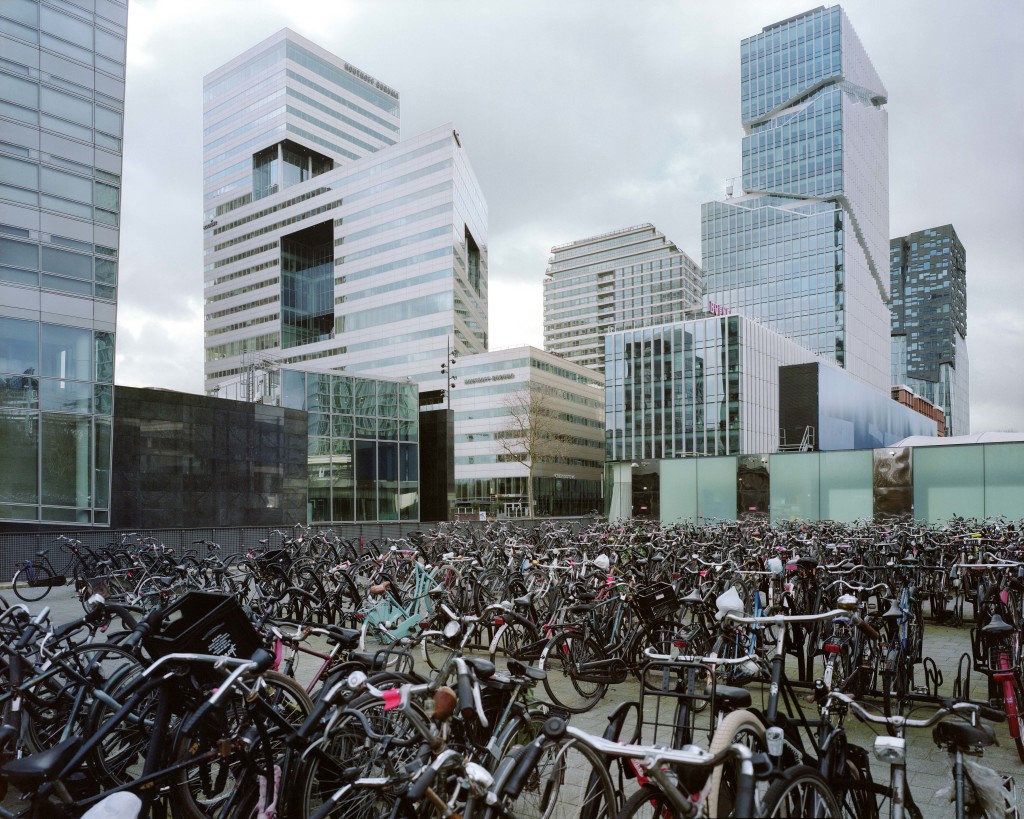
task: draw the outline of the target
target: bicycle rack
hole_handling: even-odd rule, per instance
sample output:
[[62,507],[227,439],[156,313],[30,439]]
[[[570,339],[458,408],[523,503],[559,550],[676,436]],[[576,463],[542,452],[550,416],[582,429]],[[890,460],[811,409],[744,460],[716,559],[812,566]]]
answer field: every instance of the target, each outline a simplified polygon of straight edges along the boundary
[[952,694],[955,699],[969,699],[971,687],[971,676],[973,664],[971,655],[965,651],[962,655],[958,663],[957,675],[953,683]]

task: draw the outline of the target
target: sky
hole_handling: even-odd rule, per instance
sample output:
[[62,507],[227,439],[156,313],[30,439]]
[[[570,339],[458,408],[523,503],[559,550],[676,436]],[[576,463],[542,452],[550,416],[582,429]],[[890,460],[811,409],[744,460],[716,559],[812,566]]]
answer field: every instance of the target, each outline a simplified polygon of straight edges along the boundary
[[[542,347],[542,280],[552,245],[650,221],[700,264],[700,205],[724,197],[726,181],[741,174],[739,42],[763,27],[814,7],[808,0],[330,0],[131,0],[129,16],[116,378],[119,384],[203,392],[202,76],[286,26],[400,91],[404,138],[452,122],[473,165],[489,207],[490,344],[493,350],[527,343]],[[842,4],[889,92],[890,236],[952,223],[966,249],[972,431],[1024,431],[1024,5],[1020,0],[851,0]]]

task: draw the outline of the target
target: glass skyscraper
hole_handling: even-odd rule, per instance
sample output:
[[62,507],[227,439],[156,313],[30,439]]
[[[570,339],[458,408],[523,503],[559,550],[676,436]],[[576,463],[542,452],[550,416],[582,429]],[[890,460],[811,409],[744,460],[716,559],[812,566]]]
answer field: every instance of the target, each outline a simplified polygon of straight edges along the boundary
[[559,245],[552,248],[544,284],[544,317],[545,349],[573,362],[602,372],[605,360],[604,335],[609,332],[676,321],[700,313],[703,285],[700,267],[652,224],[644,224]]
[[881,390],[889,390],[888,311],[889,276],[884,268],[888,241],[888,168],[886,91],[842,8],[819,8],[769,26],[741,43],[741,100],[744,131],[742,193],[702,205],[702,251],[708,301],[757,320]]
[[113,394],[127,4],[118,0],[75,0],[71,2],[13,0],[0,4],[0,384],[0,451],[4,455],[0,482],[0,521],[73,523],[78,526],[109,525],[111,442]]
[[903,385],[945,411],[946,435],[964,435],[970,433],[969,392],[969,370],[966,343],[967,320],[966,301],[966,252],[951,224],[916,232],[892,239],[890,243],[892,376],[892,385]]
[[257,364],[301,365],[311,361],[320,369],[411,379],[426,388],[446,386],[440,367],[451,347],[460,355],[485,351],[487,342],[487,207],[458,135],[449,124],[409,139],[399,139],[399,93],[385,84],[286,28],[208,75],[204,81],[204,127],[205,379],[208,392]]

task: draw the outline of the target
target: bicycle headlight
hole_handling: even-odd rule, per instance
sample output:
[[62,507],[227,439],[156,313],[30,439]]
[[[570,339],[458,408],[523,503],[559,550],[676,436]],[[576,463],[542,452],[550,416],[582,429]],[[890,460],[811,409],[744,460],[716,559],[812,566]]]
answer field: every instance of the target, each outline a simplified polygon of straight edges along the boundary
[[104,605],[105,601],[104,597],[100,594],[97,593],[92,595],[86,600],[85,609],[90,612]]
[[460,632],[460,624],[455,621],[450,621],[444,626],[443,633],[446,638],[451,639],[457,636]]
[[905,738],[885,736],[876,736],[874,743],[874,752],[876,759],[885,764],[901,764],[905,763],[906,755],[906,743]]

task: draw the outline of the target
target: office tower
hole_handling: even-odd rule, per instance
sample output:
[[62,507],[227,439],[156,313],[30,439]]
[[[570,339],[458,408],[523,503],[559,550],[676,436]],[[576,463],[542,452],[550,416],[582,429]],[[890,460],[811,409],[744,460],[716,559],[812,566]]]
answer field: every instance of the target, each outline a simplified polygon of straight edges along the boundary
[[677,321],[701,311],[702,275],[700,268],[668,238],[650,223],[558,245],[552,248],[544,284],[544,319],[545,349],[573,362],[602,372],[604,368],[604,335],[609,332]]
[[888,391],[890,375],[887,349],[889,277],[884,268],[888,236],[888,171],[886,91],[842,8],[835,6],[814,10],[771,25],[741,43],[742,160],[742,193],[702,205],[702,251],[708,301],[755,319],[840,366],[877,389]]
[[208,75],[204,81],[205,377],[209,392],[254,367],[311,363],[317,368],[414,380],[422,387],[445,385],[440,369],[450,345],[460,355],[487,349],[487,208],[457,133],[449,125],[400,141],[398,92],[286,28]]
[[[557,516],[585,514],[601,506],[601,482],[604,459],[603,379],[591,369],[569,362],[551,353],[527,346],[467,356],[458,361],[459,388],[451,394],[456,426],[455,475],[458,513],[475,517],[481,512],[510,517],[528,515],[528,464],[514,456],[529,452],[537,454],[533,465],[534,503],[536,514]],[[530,423],[538,423],[531,442]]]
[[907,385],[913,392],[945,411],[946,435],[964,435],[970,433],[969,396],[968,391],[969,369],[966,345],[967,318],[966,305],[966,252],[951,224],[912,233],[892,240],[890,244],[892,385]]
[[53,4],[22,0],[0,4],[0,364],[0,447],[4,464],[0,480],[0,521],[73,523],[77,526],[109,525],[111,442],[118,258],[127,3],[116,0]]

